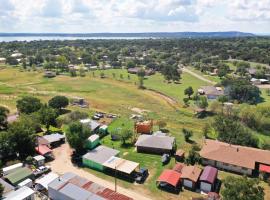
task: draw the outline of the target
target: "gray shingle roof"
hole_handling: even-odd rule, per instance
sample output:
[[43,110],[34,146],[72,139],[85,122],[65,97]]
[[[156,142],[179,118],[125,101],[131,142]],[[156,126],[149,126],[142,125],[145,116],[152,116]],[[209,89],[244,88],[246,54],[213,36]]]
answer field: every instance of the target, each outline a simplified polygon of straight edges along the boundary
[[169,150],[173,149],[174,144],[175,140],[175,138],[173,137],[166,136],[148,135],[140,135],[140,136],[137,141],[135,145],[136,146],[146,147],[155,148],[167,149]]

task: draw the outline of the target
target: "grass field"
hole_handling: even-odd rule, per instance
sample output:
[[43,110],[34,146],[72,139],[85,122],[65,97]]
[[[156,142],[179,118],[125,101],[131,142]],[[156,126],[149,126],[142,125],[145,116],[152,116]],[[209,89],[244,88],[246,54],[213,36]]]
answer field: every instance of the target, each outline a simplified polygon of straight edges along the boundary
[[[126,70],[115,69],[104,71],[106,78],[100,78],[101,71],[88,72],[85,77],[71,77],[64,75],[58,76],[52,79],[43,78],[42,73],[38,72],[21,72],[17,69],[8,67],[8,68],[0,70],[0,105],[8,106],[12,113],[16,111],[16,102],[21,96],[29,94],[33,95],[41,99],[45,103],[52,97],[56,95],[65,95],[71,98],[77,96],[85,98],[90,104],[90,109],[81,109],[90,113],[95,110],[113,113],[120,115],[120,118],[113,122],[110,127],[110,131],[120,126],[132,127],[134,122],[128,119],[133,114],[138,114],[131,109],[138,108],[143,110],[147,110],[146,115],[150,118],[156,120],[161,119],[167,122],[167,128],[170,135],[176,137],[177,146],[187,152],[191,148],[191,144],[185,142],[181,130],[184,127],[192,130],[194,134],[191,139],[199,144],[202,142],[202,129],[205,123],[209,122],[210,118],[202,119],[194,118],[193,108],[184,108],[181,106],[185,88],[192,86],[195,92],[201,85],[206,85],[208,84],[186,73],[182,74],[182,78],[179,84],[169,84],[163,81],[163,77],[159,74],[146,78],[144,82],[146,90],[139,90],[137,87],[137,75],[127,75]],[[161,171],[165,168],[171,168],[174,164],[174,160],[164,167],[161,164],[161,157],[157,155],[141,154],[136,153],[134,146],[127,146],[123,147],[120,142],[112,142],[109,135],[102,139],[102,144],[119,149],[121,153],[121,157],[140,163],[142,167],[147,167],[150,171],[150,175],[145,184],[141,185],[136,185],[125,181],[119,180],[119,185],[129,188],[134,188],[158,199],[190,199],[191,196],[199,196],[197,193],[186,191],[180,193],[180,195],[174,195],[157,189],[155,182]],[[173,106],[161,95],[147,89],[152,89],[162,93],[172,98],[178,102]],[[113,177],[108,176],[102,173],[89,169],[84,169],[100,177],[113,181]],[[270,98],[264,94],[265,99],[269,102]],[[69,109],[80,109],[80,108],[70,106]],[[221,171],[220,176],[227,176]]]

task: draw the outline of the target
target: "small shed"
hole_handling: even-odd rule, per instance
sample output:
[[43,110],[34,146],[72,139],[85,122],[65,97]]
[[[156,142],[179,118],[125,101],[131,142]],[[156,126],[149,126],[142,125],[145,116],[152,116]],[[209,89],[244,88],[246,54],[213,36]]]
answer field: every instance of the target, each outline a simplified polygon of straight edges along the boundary
[[148,121],[138,122],[135,123],[135,130],[137,133],[144,134],[150,134],[152,133],[153,125],[153,121],[151,120]]
[[100,144],[100,139],[99,135],[95,134],[92,135],[87,139],[85,147],[88,149],[90,149],[90,150],[94,148]]
[[201,169],[195,166],[184,166],[181,172],[182,174],[181,179],[182,177],[182,184],[185,188],[193,190],[195,189],[197,184],[202,171]]
[[84,119],[80,120],[80,122],[88,127],[89,127],[92,132],[92,133],[96,133],[99,129],[99,127],[102,125],[96,121],[95,121],[91,119],[87,118],[88,119]]
[[119,153],[119,151],[108,147],[104,146],[101,145],[85,154],[82,159],[83,165],[87,167],[101,171],[102,171],[105,169],[103,165],[104,161],[105,162],[113,156],[117,156]]
[[31,179],[27,178],[27,179],[23,181],[18,184],[19,187],[27,186],[28,187],[32,187],[33,185],[33,181]]
[[38,155],[33,157],[34,163],[36,166],[41,166],[45,164],[45,157],[41,155]]
[[41,137],[38,138],[39,145],[46,145],[50,147],[54,147],[59,145],[60,144],[65,142],[65,136],[61,134],[57,133],[53,134],[47,135],[45,135]]
[[200,187],[201,191],[206,192],[206,193],[210,192],[214,189],[218,173],[218,170],[215,168],[210,166],[206,166],[203,171],[200,177]]
[[28,178],[32,179],[33,178],[33,174],[31,170],[29,168],[23,167],[24,168],[20,168],[15,171],[11,173],[6,176],[5,175],[5,179],[9,181],[12,185],[16,186],[17,185],[21,182],[27,179]]
[[175,159],[180,162],[184,160],[185,154],[184,150],[180,149],[178,149],[175,154]]
[[35,191],[30,188],[26,186],[24,186],[15,191],[13,191],[7,194],[4,199],[7,200],[34,200],[34,197]]
[[108,126],[107,125],[103,125],[101,126],[100,126],[99,130],[99,134],[102,136],[104,136],[108,134]]
[[165,169],[161,174],[157,181],[157,186],[165,189],[172,190],[176,192],[178,191],[180,187],[181,175],[180,173],[173,170]]

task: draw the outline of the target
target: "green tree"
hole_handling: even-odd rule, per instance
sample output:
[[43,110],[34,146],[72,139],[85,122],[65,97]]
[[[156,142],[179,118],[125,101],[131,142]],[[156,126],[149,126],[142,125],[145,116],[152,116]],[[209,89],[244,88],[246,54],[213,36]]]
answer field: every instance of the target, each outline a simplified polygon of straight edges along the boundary
[[185,128],[183,128],[182,131],[183,134],[186,142],[189,142],[190,141],[190,137],[194,136],[193,135],[193,131],[189,130]]
[[0,183],[0,198],[2,198],[4,190],[4,186]]
[[67,97],[63,96],[57,96],[53,97],[53,98],[49,100],[48,105],[53,108],[59,110],[60,110],[68,106],[69,104],[69,99]]
[[67,140],[70,146],[78,153],[82,153],[84,150],[85,143],[87,139],[91,134],[91,129],[90,131],[89,127],[85,126],[79,122],[71,122],[73,123],[69,124],[66,134]]
[[188,97],[190,100],[191,95],[195,94],[194,93],[194,91],[192,87],[190,86],[184,90],[184,94],[189,96]]
[[196,103],[198,107],[202,109],[206,109],[208,106],[208,104],[207,97],[203,96],[199,96],[199,98]]
[[139,82],[138,88],[140,89],[144,89],[144,83],[145,71],[142,67],[138,72],[137,74]]
[[127,140],[130,140],[128,139],[132,138],[133,134],[133,131],[132,130],[127,128],[123,128],[120,132],[120,134],[121,140],[123,145],[125,145]]
[[130,60],[127,62],[127,68],[132,68],[136,67],[136,63],[135,65],[134,61]]
[[33,127],[30,125],[32,124],[25,120],[21,120],[14,122],[9,126],[8,130],[10,145],[11,143],[13,147],[13,151],[19,154],[19,157],[24,158],[28,156],[28,155],[32,155],[34,152],[35,145],[36,139],[34,127]]
[[14,154],[14,144],[11,143],[11,141],[10,134],[8,132],[2,131],[0,134],[0,155],[2,155],[4,159],[5,158],[6,158]]
[[197,146],[195,145],[194,144],[188,154],[188,156],[185,160],[185,164],[186,163],[189,165],[195,165],[196,163],[200,163],[201,158],[200,157],[199,153],[198,152],[199,150]]
[[2,130],[6,129],[8,124],[7,119],[9,112],[9,111],[6,107],[0,106],[0,130]]
[[45,126],[47,130],[47,132],[48,132],[51,125],[54,126],[56,125],[56,121],[57,115],[56,111],[52,108],[48,106],[45,103],[45,106],[44,104],[38,112],[40,121],[40,122],[45,125]]
[[40,99],[30,96],[27,96],[23,97],[17,101],[17,105],[16,106],[18,111],[21,113],[29,114],[37,111],[41,108],[42,104],[41,105]]
[[223,186],[224,186],[222,190],[221,191],[222,196],[224,200],[264,200],[264,191],[263,187],[260,186],[260,183],[258,179],[243,177],[238,177],[228,176],[224,181]]
[[224,63],[219,63],[218,66],[218,70],[217,74],[220,78],[224,77],[228,73],[230,69],[228,65]]
[[166,127],[167,125],[167,123],[163,120],[158,120],[156,124],[159,128],[159,130],[160,130]]

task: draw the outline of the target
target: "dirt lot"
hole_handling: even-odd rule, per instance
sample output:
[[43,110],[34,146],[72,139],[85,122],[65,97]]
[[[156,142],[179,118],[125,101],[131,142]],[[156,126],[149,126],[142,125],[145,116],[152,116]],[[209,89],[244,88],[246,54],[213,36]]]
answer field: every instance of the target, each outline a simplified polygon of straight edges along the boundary
[[[74,166],[71,162],[71,155],[72,151],[69,146],[68,144],[63,144],[63,145],[57,148],[53,151],[55,158],[56,159],[49,164],[51,167],[53,172],[55,172],[59,174],[63,174],[67,172],[72,172],[87,179],[114,190],[114,184],[112,183],[97,177],[79,168]],[[136,193],[135,191],[130,190],[117,186],[117,191],[123,194],[131,197],[135,199],[136,200],[151,200],[143,194]]]

